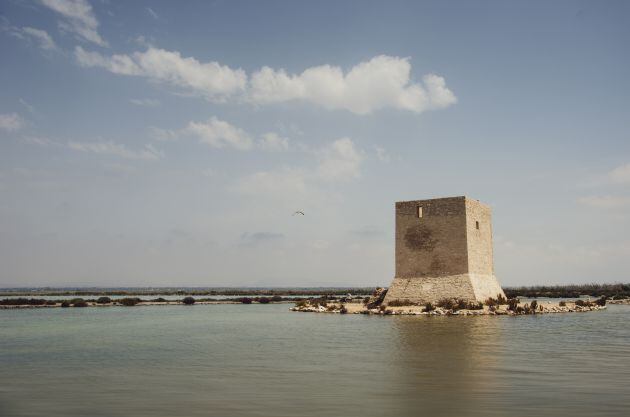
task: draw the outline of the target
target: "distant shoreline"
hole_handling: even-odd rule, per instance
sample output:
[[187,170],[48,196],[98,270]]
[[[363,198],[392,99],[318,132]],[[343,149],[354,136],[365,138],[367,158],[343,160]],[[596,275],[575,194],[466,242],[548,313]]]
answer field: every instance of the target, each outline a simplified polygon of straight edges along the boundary
[[[462,314],[466,315],[493,314],[511,314],[504,306],[488,307],[494,306],[492,298],[474,307],[468,307],[475,303],[470,303],[458,308],[454,306],[454,301],[445,305],[437,304],[435,310],[426,311],[426,306],[416,304],[400,302],[396,304],[368,307],[373,298],[360,295],[348,296],[308,296],[285,298],[276,295],[272,297],[241,297],[220,299],[185,297],[181,299],[143,299],[135,297],[112,299],[106,296],[102,296],[96,299],[75,298],[71,299],[53,299],[18,297],[0,299],[0,310],[51,308],[118,307],[214,305],[262,304],[294,304],[293,311],[329,313],[337,313],[344,310],[350,313],[361,314],[436,314]],[[608,299],[604,296],[600,296],[598,301],[578,299],[557,299],[553,301],[542,299],[538,302],[533,298],[530,305],[537,305],[541,312],[552,312],[591,311],[604,307],[606,303],[630,305],[630,298]],[[523,297],[517,297],[512,300],[518,304]]]
[[13,296],[43,297],[48,296],[275,296],[303,296],[308,295],[317,296],[325,294],[332,295],[345,295],[349,293],[357,295],[370,295],[376,287],[296,287],[288,288],[284,287],[254,288],[247,287],[235,288],[194,288],[190,287],[174,288],[170,287],[160,288],[149,287],[143,288],[122,288],[118,287],[110,288],[50,288],[0,288],[0,297]]
[[[204,296],[208,297],[217,296],[247,297],[298,296],[319,296],[326,295],[343,296],[350,294],[357,296],[369,296],[377,287],[114,287],[110,288],[104,287],[25,287],[19,288],[0,288],[0,298],[20,296],[27,297],[64,296],[73,297],[124,296],[132,297],[141,296]],[[605,296],[611,299],[620,298],[630,298],[630,283],[610,283],[608,284],[574,284],[550,286],[532,286],[504,287],[504,292],[508,298],[518,297],[537,298],[578,298],[582,296],[600,297]]]
[[[124,307],[143,306],[157,306],[207,304],[265,304],[294,303],[298,301],[306,299],[302,297],[298,298],[287,298],[275,295],[271,297],[262,296],[260,297],[241,297],[220,299],[204,298],[196,298],[189,296],[180,299],[165,299],[160,297],[153,299],[143,299],[136,297],[115,298],[113,299],[107,296],[102,296],[95,299],[72,298],[70,299],[56,299],[17,297],[0,299],[0,309],[39,308],[63,308],[70,307],[74,308],[93,307],[111,307],[120,306]],[[362,296],[356,296],[357,301],[363,300]]]
[[[57,308],[61,308],[68,307],[73,308],[94,307],[98,308],[113,307],[127,307],[120,303],[113,303],[101,304],[94,302],[86,302],[86,305],[77,306],[71,305],[63,307],[61,302],[56,302],[53,304],[26,304],[4,305],[0,305],[0,310],[21,309]],[[226,305],[253,304],[294,304],[296,301],[287,300],[265,303],[261,303],[257,301],[253,301],[250,303],[245,303],[237,301],[227,300],[217,300],[215,301],[195,301],[195,303],[189,305],[217,305],[222,304]],[[172,300],[174,301],[160,302],[146,301],[135,304],[134,307],[152,306],[184,306],[188,305],[178,300]]]

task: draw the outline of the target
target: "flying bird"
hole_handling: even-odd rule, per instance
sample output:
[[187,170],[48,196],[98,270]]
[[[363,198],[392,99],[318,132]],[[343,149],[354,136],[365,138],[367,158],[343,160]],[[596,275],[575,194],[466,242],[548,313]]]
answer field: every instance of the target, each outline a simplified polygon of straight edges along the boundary
[[297,212],[296,210],[293,214],[293,216],[297,215],[301,215],[303,216],[305,215],[303,211],[299,210]]

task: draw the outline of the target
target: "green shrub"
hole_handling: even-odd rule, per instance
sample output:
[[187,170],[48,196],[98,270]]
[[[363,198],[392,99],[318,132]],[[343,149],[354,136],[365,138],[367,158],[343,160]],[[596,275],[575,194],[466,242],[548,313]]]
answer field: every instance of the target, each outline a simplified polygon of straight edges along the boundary
[[141,300],[138,298],[123,298],[117,301],[124,306],[134,306],[138,304]]
[[272,302],[279,302],[283,301],[283,298],[282,297],[278,295],[274,295],[271,299]]
[[460,298],[453,300],[442,300],[436,305],[447,309],[451,309],[455,311],[460,310],[479,310],[483,309],[483,303],[479,302],[469,301]]
[[599,306],[605,306],[607,300],[605,296],[602,296],[602,297],[596,300],[595,303]]
[[300,300],[295,303],[295,307],[301,308],[306,307],[308,303],[307,302],[306,300]]
[[270,299],[266,297],[259,297],[257,301],[261,304],[266,304],[270,303]]
[[630,283],[622,284],[599,284],[594,283],[590,284],[573,285],[555,286],[539,286],[531,287],[505,288],[504,291],[508,297],[514,297],[519,296],[533,298],[545,297],[558,298],[577,298],[581,295],[588,295],[595,297],[607,296],[609,297],[618,295],[618,296],[626,298],[630,297]]
[[437,302],[437,306],[448,310],[454,310],[456,305],[455,301],[451,299],[445,299],[442,299]]
[[167,300],[161,297],[157,298],[151,301],[156,302],[167,302]]
[[488,306],[494,306],[505,305],[509,303],[509,300],[504,297],[503,295],[499,294],[496,299],[494,298],[488,298],[484,303]]
[[101,304],[108,304],[112,302],[112,301],[109,297],[103,296],[105,297],[99,297],[96,301],[96,303]]
[[88,305],[88,303],[82,299],[74,299],[72,305],[74,307],[87,307]]
[[61,302],[61,307],[65,308],[70,307],[70,303],[66,300],[65,300]]
[[182,299],[182,303],[185,305],[193,305],[195,303],[195,299],[192,297],[189,296]]
[[252,298],[246,297],[242,297],[241,299],[240,297],[240,302],[243,304],[252,304]]
[[388,306],[392,307],[409,306],[415,305],[414,303],[407,299],[402,300],[398,299],[396,299],[389,302],[388,301]]
[[339,311],[341,315],[342,314],[347,314],[348,311],[346,307],[342,304]]
[[315,298],[309,299],[309,304],[314,307],[320,307],[318,306],[327,307],[328,304],[326,299],[323,297],[321,298]]
[[491,298],[489,298],[485,301],[485,305],[490,307],[499,305],[498,304],[498,303],[495,299]]
[[564,307],[566,306],[566,302],[564,301],[560,301],[559,304],[559,306]]
[[0,300],[0,305],[45,305],[47,304],[47,300],[43,299],[39,299],[29,298],[31,299],[23,298],[14,298],[12,299],[5,299],[1,301]]
[[435,308],[432,303],[428,302],[427,302],[424,307],[423,311],[426,312],[430,312],[435,310]]
[[535,300],[531,302],[530,307],[532,314],[536,314],[535,313],[538,307],[538,304],[536,300]]
[[512,298],[507,301],[508,306],[508,310],[517,312],[517,309],[518,305],[520,302],[518,298]]
[[584,307],[588,307],[592,306],[592,303],[590,301],[586,300],[587,301],[579,299],[575,301],[575,305],[577,306]]

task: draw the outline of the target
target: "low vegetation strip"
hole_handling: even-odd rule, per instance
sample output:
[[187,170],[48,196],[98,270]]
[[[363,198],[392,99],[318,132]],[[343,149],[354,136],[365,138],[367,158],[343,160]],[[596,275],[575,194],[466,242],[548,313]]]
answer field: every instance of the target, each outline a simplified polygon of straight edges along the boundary
[[626,284],[616,283],[618,284],[601,284],[594,283],[590,284],[572,285],[514,287],[507,287],[503,289],[508,298],[518,297],[537,298],[545,297],[552,298],[576,298],[583,296],[599,297],[604,296],[611,299],[621,299],[630,298],[630,283]]
[[7,298],[0,300],[0,308],[53,307],[88,307],[119,306],[132,307],[138,305],[183,305],[206,304],[267,304],[276,303],[295,302],[297,298],[287,298],[276,295],[269,297],[238,297],[217,299],[215,298],[196,298],[189,296],[179,299],[168,300],[161,297],[153,299],[142,299],[138,297],[112,298],[105,296],[94,299],[75,298],[62,300],[50,300],[38,298]]
[[[7,296],[21,296],[26,298],[52,296],[85,297],[105,297],[120,296],[132,298],[142,296],[191,296],[195,297],[222,296],[245,297],[302,296],[308,297],[325,295],[330,296],[344,296],[348,294],[370,296],[376,287],[327,287],[263,288],[179,288],[158,288],[8,288],[0,289],[0,297]],[[593,283],[592,284],[543,286],[504,287],[504,292],[508,298],[520,297],[535,298],[545,297],[556,298],[577,298],[585,295],[593,297],[605,296],[612,299],[630,298],[630,283],[601,284]]]

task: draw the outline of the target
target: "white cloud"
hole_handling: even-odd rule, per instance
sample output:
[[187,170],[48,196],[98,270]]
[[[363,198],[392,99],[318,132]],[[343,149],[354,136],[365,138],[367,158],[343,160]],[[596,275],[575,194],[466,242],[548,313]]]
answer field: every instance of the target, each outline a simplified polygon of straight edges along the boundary
[[78,151],[92,153],[112,155],[127,159],[157,160],[163,158],[163,152],[158,150],[151,145],[145,145],[144,149],[136,150],[130,150],[123,144],[115,143],[111,141],[99,142],[74,142],[72,141],[67,144],[68,148]]
[[179,137],[180,133],[179,131],[172,130],[155,127],[149,127],[149,131],[151,136],[156,140],[161,141],[166,141],[175,140]]
[[318,167],[317,172],[318,176],[323,179],[328,181],[339,180],[346,180],[360,177],[360,167],[363,157],[361,153],[355,147],[351,139],[347,138],[342,138],[335,141],[321,152],[322,158]]
[[158,15],[152,8],[148,7],[147,6],[146,10],[149,15],[153,18],[157,20],[159,19],[159,17]]
[[313,168],[285,167],[275,170],[258,172],[244,177],[237,181],[232,189],[237,192],[248,195],[262,195],[270,197],[276,200],[283,200],[294,203],[306,196],[318,191],[318,185],[333,181],[346,181],[360,177],[360,166],[363,159],[362,152],[356,149],[353,142],[348,138],[343,138],[333,142],[317,153],[320,157],[319,163]]
[[623,165],[616,168],[609,174],[612,181],[618,183],[630,183],[630,163]]
[[161,104],[159,100],[146,98],[144,99],[132,99],[128,100],[133,104],[138,106],[147,107],[156,107],[160,105]]
[[345,109],[357,114],[367,114],[379,109],[390,107],[419,113],[427,110],[447,107],[457,101],[456,97],[446,86],[443,78],[433,74],[426,75],[423,79],[424,85],[410,81],[411,65],[408,58],[402,58],[382,55],[356,65],[345,74],[341,68],[327,65],[308,68],[299,75],[289,75],[284,69],[277,70],[265,67],[251,75],[249,98],[253,102],[262,104],[301,100],[320,105],[328,109]]
[[35,113],[35,107],[22,98],[20,98],[19,101],[30,113]]
[[174,140],[184,136],[190,136],[198,139],[200,143],[203,143],[215,148],[231,148],[243,151],[258,149],[265,151],[286,151],[289,147],[289,139],[281,136],[274,132],[265,133],[255,142],[251,135],[244,130],[225,121],[221,120],[216,117],[212,117],[206,121],[201,122],[191,121],[183,128],[176,130],[165,129],[154,127],[150,128],[152,136],[157,140],[164,141]]
[[215,117],[211,117],[207,122],[195,122],[191,121],[182,131],[183,134],[188,134],[197,137],[201,143],[204,143],[216,148],[231,147],[240,150],[250,150],[253,146],[253,142],[250,136],[243,130]]
[[328,109],[344,109],[357,114],[368,114],[380,109],[391,108],[419,113],[429,110],[445,108],[457,102],[454,93],[446,87],[444,78],[434,74],[425,75],[420,83],[412,81],[410,59],[381,55],[356,65],[345,73],[340,67],[325,65],[308,68],[299,74],[289,74],[283,69],[277,70],[266,66],[255,72],[250,77],[241,69],[233,69],[214,61],[203,63],[191,57],[182,57],[178,51],[169,51],[151,46],[144,52],[106,56],[96,52],[87,51],[78,45],[75,50],[75,56],[80,65],[87,67],[100,67],[118,75],[143,76],[150,80],[169,84],[216,101],[235,97],[258,105],[298,100],[312,103]]
[[75,56],[80,65],[86,67],[102,67],[115,74],[128,75],[143,75],[142,70],[130,56],[126,55],[117,54],[110,57],[106,57],[97,52],[87,51],[78,45],[75,49]]
[[261,138],[258,142],[258,146],[263,150],[270,151],[284,151],[288,150],[289,146],[289,139],[284,137],[279,136],[278,134],[273,132],[268,132],[270,133],[263,134]]
[[8,19],[0,17],[0,31],[4,31],[17,38],[30,42],[35,42],[41,49],[48,50],[54,50],[58,48],[51,36],[44,30],[26,26],[21,28],[10,25]]
[[154,38],[152,37],[147,37],[143,35],[138,35],[136,38],[132,39],[132,43],[133,42],[140,46],[148,48],[152,46],[154,42]]
[[593,207],[609,209],[619,208],[626,207],[630,207],[630,197],[622,196],[614,196],[608,195],[606,196],[593,196],[583,197],[578,200],[582,204]]
[[76,34],[79,38],[103,47],[107,46],[107,42],[99,35],[98,30],[99,23],[94,14],[91,5],[85,0],[40,0],[43,5],[63,16],[64,20],[59,23],[61,28],[69,32]]
[[7,114],[0,114],[0,129],[8,131],[16,131],[22,128],[24,124],[23,119],[16,113],[9,113]]
[[51,146],[55,145],[56,146],[60,145],[60,144],[48,138],[42,137],[25,136],[21,138],[21,141],[26,144],[32,145],[45,146]]
[[457,99],[453,92],[446,87],[446,83],[443,77],[433,74],[428,74],[423,77],[423,83],[427,89],[429,102],[428,109],[438,109],[445,108],[457,102]]
[[307,182],[307,176],[306,172],[300,169],[288,168],[283,168],[276,171],[268,171],[258,172],[240,179],[233,188],[240,193],[248,195],[263,195],[281,197],[286,197],[292,199],[305,193],[307,189],[306,180]]
[[46,31],[30,27],[14,28],[13,26],[10,33],[16,37],[26,40],[32,40],[36,42],[41,49],[48,50],[55,50],[57,46],[52,38]]
[[385,149],[379,146],[375,146],[374,148],[376,153],[376,155],[379,161],[384,162],[390,162],[391,158],[390,156]]
[[247,82],[247,76],[242,69],[233,69],[215,62],[202,63],[191,57],[182,57],[179,52],[173,52],[151,47],[144,52],[137,52],[130,55],[120,54],[105,56],[96,52],[87,51],[79,46],[75,48],[75,56],[80,65],[87,67],[101,67],[115,74],[146,77],[150,80],[168,84],[185,89],[213,100],[222,100],[231,95],[244,90]]
[[35,145],[45,147],[53,146],[87,153],[91,153],[111,155],[126,159],[134,160],[156,160],[164,157],[163,151],[157,149],[153,146],[149,144],[138,150],[134,150],[128,149],[126,145],[109,141],[82,142],[76,141],[70,141],[65,143],[44,137],[24,136],[20,138],[20,142],[30,145]]

